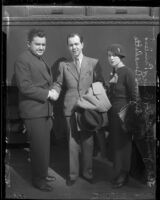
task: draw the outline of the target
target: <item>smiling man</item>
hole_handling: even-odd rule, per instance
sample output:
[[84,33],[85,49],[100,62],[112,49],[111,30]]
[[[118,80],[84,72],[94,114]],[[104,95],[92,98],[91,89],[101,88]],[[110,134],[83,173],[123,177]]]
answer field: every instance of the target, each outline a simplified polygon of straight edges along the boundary
[[101,68],[100,68],[98,60],[93,58],[87,57],[83,54],[83,50],[84,44],[83,39],[81,35],[77,33],[73,33],[67,36],[67,43],[68,49],[71,55],[71,60],[65,62],[61,62],[59,66],[59,76],[58,76],[54,87],[58,94],[61,92],[62,88],[65,88],[64,106],[63,108],[66,121],[67,125],[67,135],[69,146],[69,171],[67,180],[66,184],[70,186],[75,183],[79,175],[79,159],[80,143],[82,150],[82,172],[83,178],[92,183],[93,178],[92,167],[93,143],[93,134],[91,134],[87,137],[83,138],[82,135],[88,135],[86,134],[81,134],[81,136],[77,134],[74,128],[71,124],[71,117],[74,112],[74,109],[78,99],[80,99],[86,92],[93,82],[99,81],[103,81],[101,73]]
[[52,127],[52,121],[53,109],[51,100],[53,100],[55,96],[51,90],[53,86],[52,76],[50,68],[47,64],[43,57],[46,47],[46,37],[45,33],[41,30],[35,29],[29,30],[27,45],[28,49],[20,55],[17,59],[15,63],[15,74],[18,90],[19,88],[19,104],[20,116],[24,121],[27,131],[30,137],[31,162],[32,180],[33,185],[41,190],[46,191],[51,191],[53,188],[52,183],[55,178],[50,174],[48,174],[49,157],[50,147],[50,134]]

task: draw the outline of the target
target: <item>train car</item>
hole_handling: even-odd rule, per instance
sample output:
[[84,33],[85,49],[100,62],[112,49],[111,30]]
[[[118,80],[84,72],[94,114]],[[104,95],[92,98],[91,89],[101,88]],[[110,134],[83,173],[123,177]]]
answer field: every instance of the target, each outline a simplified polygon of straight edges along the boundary
[[[159,8],[153,7],[133,7],[91,6],[33,6],[3,6],[3,18],[2,22],[3,40],[3,85],[6,90],[5,107],[7,123],[7,138],[9,142],[14,143],[19,141],[24,142],[26,138],[20,139],[25,130],[18,115],[18,98],[14,75],[14,64],[15,60],[20,53],[26,49],[26,39],[28,30],[34,27],[44,29],[47,34],[47,49],[45,55],[51,68],[54,76],[54,71],[57,67],[60,60],[69,58],[67,47],[66,38],[69,32],[78,32],[84,36],[84,54],[99,59],[103,71],[104,79],[107,81],[109,77],[111,70],[106,58],[107,46],[113,43],[121,43],[126,49],[127,56],[126,65],[128,65],[134,70],[141,93],[142,98],[155,101],[156,74],[157,44],[157,36],[159,32]],[[57,101],[55,107],[55,111],[57,114],[57,122],[54,130],[57,138],[63,138],[65,134],[65,127],[59,125],[63,123],[63,115],[61,111],[61,107],[62,101]]]

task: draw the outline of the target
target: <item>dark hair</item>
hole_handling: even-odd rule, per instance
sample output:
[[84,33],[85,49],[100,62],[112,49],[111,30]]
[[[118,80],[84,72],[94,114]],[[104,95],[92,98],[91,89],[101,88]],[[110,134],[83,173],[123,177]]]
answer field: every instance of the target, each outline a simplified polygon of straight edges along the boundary
[[72,33],[68,35],[67,38],[67,45],[68,43],[69,38],[71,38],[77,36],[81,39],[80,40],[81,44],[83,41],[83,36],[78,33]]
[[28,33],[28,41],[31,42],[32,41],[34,37],[38,36],[39,37],[46,37],[46,35],[43,30],[37,29],[31,29]]

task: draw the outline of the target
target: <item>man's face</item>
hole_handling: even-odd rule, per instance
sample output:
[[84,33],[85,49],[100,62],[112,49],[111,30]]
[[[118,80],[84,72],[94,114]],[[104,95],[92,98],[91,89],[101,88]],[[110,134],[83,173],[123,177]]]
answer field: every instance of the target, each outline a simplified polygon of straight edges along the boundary
[[46,47],[46,39],[45,37],[41,37],[35,36],[37,37],[34,37],[32,41],[29,43],[28,42],[28,46],[34,55],[38,56],[42,56],[44,54]]
[[73,58],[75,58],[79,56],[82,52],[83,46],[84,46],[82,41],[82,43],[81,44],[80,38],[76,35],[73,37],[68,38],[68,48]]

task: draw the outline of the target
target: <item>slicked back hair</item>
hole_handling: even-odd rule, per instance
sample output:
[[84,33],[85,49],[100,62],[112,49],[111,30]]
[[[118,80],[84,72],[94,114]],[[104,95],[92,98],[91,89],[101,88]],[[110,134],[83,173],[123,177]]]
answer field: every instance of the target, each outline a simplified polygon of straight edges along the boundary
[[74,38],[72,37],[78,36],[80,39],[81,44],[83,41],[83,36],[78,33],[72,33],[68,35],[67,38],[67,45],[68,43],[69,38]]

